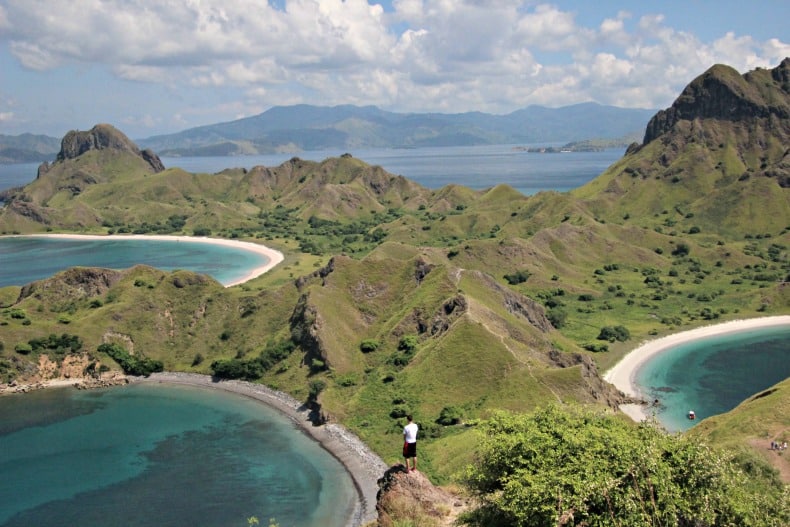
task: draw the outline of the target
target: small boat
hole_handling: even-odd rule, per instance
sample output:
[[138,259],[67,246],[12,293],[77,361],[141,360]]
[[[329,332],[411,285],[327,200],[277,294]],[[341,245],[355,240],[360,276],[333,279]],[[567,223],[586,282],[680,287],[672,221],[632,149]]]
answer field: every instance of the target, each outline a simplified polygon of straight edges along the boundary
[[690,420],[694,420],[696,417],[695,411],[691,410],[688,413],[688,419]]

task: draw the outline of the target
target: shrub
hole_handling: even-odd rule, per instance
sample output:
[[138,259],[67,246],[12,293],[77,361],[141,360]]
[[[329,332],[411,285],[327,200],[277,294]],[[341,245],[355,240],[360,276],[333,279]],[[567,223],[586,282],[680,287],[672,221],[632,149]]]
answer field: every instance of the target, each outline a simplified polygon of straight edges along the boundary
[[467,469],[464,482],[474,495],[478,504],[471,512],[462,515],[461,523],[474,526],[515,526],[532,527],[554,525],[746,525],[755,526],[788,525],[790,514],[782,495],[787,490],[759,472],[751,470],[747,478],[731,455],[680,435],[669,435],[648,422],[635,427],[624,420],[600,411],[550,405],[530,415],[516,415],[500,412],[480,426],[481,438],[473,465]]
[[682,242],[677,244],[675,248],[671,254],[674,256],[687,256],[690,252],[690,247],[685,243]]
[[403,351],[409,353],[413,352],[416,348],[418,344],[418,337],[415,335],[405,335],[399,340],[398,350]]
[[315,401],[323,390],[326,388],[326,382],[321,379],[312,379],[309,383],[309,390],[308,395],[310,400]]
[[163,371],[164,367],[162,361],[141,357],[132,356],[125,348],[117,344],[109,344],[105,343],[98,346],[97,350],[110,356],[122,369],[126,374],[138,376],[149,376],[151,373]]
[[31,353],[33,349],[31,345],[28,343],[19,343],[17,344],[16,344],[14,349],[18,353],[23,355],[27,355]]
[[443,408],[440,413],[437,423],[444,426],[449,426],[458,424],[462,421],[463,415],[462,411],[459,407],[453,406],[449,406]]
[[516,285],[527,281],[531,275],[530,271],[525,270],[522,270],[509,274],[504,275],[504,279],[511,285]]
[[562,309],[557,308],[553,308],[548,310],[546,314],[547,318],[555,329],[560,329],[565,326],[568,316],[566,311]]
[[618,341],[623,342],[627,341],[630,337],[630,332],[623,326],[606,326],[601,329],[597,339],[612,342]]
[[364,353],[369,353],[377,350],[380,344],[378,340],[372,339],[364,339],[360,344],[360,350]]

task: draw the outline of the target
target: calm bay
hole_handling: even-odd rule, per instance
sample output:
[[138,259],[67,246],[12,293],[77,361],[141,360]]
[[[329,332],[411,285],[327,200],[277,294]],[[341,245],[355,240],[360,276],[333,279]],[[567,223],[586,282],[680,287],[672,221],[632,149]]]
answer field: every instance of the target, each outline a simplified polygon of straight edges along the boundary
[[281,526],[327,527],[348,525],[357,497],[353,482],[343,466],[287,419],[259,402],[217,390],[145,383],[100,390],[51,389],[20,396],[0,397],[0,524],[4,527],[78,525],[82,527],[117,525],[147,527],[197,525],[204,527],[246,526],[248,517],[257,516],[263,523],[274,517]]

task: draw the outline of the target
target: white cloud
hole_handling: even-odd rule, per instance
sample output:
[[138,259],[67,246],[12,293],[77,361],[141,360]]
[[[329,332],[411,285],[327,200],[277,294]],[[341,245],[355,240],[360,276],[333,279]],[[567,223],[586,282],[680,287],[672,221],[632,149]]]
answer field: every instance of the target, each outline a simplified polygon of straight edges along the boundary
[[[249,114],[272,105],[305,102],[316,104],[374,104],[399,111],[468,111],[508,112],[532,103],[556,106],[591,100],[625,106],[666,107],[690,80],[718,61],[743,70],[774,65],[790,54],[790,44],[775,38],[765,41],[728,32],[706,43],[693,33],[672,28],[661,13],[640,16],[628,11],[607,13],[605,3],[596,22],[583,21],[570,9],[529,0],[393,0],[390,12],[371,0],[285,0],[280,8],[261,0],[0,0],[0,40],[21,65],[32,71],[60,71],[101,68],[124,80],[167,88],[162,91],[180,96],[171,121],[185,123],[226,110],[229,116]],[[155,124],[144,116],[133,118],[142,126]],[[211,103],[200,109],[195,102],[211,96]],[[185,90],[200,90],[201,97]]]
[[14,117],[14,113],[12,112],[0,112],[0,122],[5,122],[12,121]]

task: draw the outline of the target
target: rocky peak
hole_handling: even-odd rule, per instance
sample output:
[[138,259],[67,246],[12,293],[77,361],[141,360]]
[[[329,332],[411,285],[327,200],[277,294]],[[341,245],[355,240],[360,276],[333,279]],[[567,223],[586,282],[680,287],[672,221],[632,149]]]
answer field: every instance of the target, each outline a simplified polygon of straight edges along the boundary
[[151,167],[155,173],[163,171],[165,168],[160,159],[153,151],[147,149],[142,151],[124,134],[109,124],[98,124],[89,131],[84,132],[72,130],[65,135],[61,143],[61,149],[57,156],[57,162],[75,158],[91,150],[97,150],[110,149],[129,152],[144,159]]
[[731,67],[723,65],[715,65],[691,82],[683,91],[670,108],[658,112],[650,121],[647,126],[643,144],[648,143],[672,129],[680,121],[693,121],[697,119],[711,119],[731,121],[747,121],[774,117],[786,122],[790,115],[790,105],[787,100],[790,93],[790,59],[786,59],[773,70],[757,70],[741,75]]

